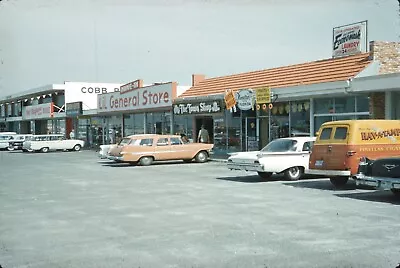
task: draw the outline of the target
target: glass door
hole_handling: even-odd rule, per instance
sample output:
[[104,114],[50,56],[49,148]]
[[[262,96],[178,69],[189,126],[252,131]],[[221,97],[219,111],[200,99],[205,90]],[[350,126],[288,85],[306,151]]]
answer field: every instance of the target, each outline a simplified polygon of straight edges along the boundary
[[259,133],[258,128],[257,119],[253,117],[245,117],[245,136],[244,134],[246,145],[245,143],[245,147],[246,151],[255,151],[259,150]]

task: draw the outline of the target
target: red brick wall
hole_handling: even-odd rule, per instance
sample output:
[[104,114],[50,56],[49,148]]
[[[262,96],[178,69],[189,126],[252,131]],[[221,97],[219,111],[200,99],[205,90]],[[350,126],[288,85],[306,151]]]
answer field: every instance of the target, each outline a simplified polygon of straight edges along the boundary
[[370,96],[370,110],[371,118],[376,119],[385,119],[385,93],[383,92],[378,92],[376,93],[371,93]]

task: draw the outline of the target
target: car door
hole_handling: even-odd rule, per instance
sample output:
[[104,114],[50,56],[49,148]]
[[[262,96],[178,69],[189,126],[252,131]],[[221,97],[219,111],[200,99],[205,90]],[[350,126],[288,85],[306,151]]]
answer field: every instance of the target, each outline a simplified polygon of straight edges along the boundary
[[187,144],[184,144],[182,140],[178,137],[172,137],[170,138],[171,148],[171,155],[172,155],[174,159],[189,159],[193,157],[192,155],[192,151]]
[[156,142],[155,153],[155,159],[158,160],[166,160],[173,159],[173,157],[171,155],[171,147],[170,142],[168,137],[159,137]]

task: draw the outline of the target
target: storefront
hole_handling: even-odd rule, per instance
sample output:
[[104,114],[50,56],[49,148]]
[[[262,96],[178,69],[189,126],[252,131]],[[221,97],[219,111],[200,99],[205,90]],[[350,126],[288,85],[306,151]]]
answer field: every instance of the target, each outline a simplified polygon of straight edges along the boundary
[[172,101],[177,95],[177,82],[155,84],[150,86],[141,87],[140,82],[139,85],[136,81],[121,86],[121,92],[115,92],[98,95],[98,116],[102,118],[103,128],[102,132],[107,133],[104,142],[107,144],[117,142],[124,136],[136,134],[168,134],[173,133],[173,128]]

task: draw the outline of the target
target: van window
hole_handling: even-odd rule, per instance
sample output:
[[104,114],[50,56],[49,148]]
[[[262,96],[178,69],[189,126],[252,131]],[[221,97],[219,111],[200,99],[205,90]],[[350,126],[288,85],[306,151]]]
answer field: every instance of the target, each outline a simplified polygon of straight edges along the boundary
[[334,138],[334,139],[339,140],[345,140],[347,137],[347,127],[337,127],[335,131]]
[[324,128],[321,133],[319,139],[322,140],[329,140],[332,132],[332,128],[328,127],[330,128]]

